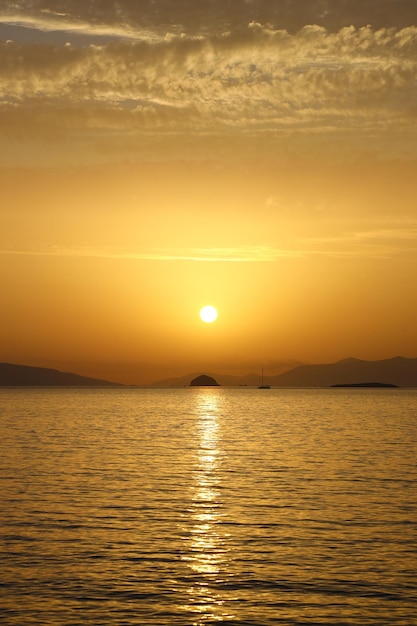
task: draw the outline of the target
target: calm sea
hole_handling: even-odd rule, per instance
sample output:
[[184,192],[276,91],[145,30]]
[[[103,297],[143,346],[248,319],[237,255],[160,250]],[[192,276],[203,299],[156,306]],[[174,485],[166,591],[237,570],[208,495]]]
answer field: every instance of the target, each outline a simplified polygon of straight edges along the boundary
[[417,390],[379,389],[262,390],[246,388],[178,389],[4,389],[0,391],[0,560],[0,622],[4,625],[98,626],[243,624],[247,625],[417,625],[417,454]]

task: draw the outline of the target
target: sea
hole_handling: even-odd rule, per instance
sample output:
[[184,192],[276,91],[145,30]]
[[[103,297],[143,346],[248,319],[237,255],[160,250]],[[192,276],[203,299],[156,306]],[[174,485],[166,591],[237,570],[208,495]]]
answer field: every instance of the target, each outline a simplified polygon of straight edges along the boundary
[[0,621],[3,626],[202,626],[219,624],[265,626],[279,625],[374,626],[417,625],[417,389],[265,389],[223,387],[167,389],[139,388],[4,388],[0,390]]

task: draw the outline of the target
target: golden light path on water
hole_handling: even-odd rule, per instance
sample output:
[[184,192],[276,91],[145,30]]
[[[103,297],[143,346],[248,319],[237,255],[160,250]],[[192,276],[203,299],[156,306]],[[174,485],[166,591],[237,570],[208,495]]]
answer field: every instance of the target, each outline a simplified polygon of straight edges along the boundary
[[185,609],[195,614],[194,626],[198,626],[209,621],[221,621],[233,619],[234,615],[227,611],[223,600],[212,584],[223,582],[227,571],[228,549],[226,543],[229,535],[222,530],[221,522],[225,515],[222,504],[221,466],[223,454],[221,446],[221,429],[219,418],[222,395],[213,390],[199,390],[196,405],[196,463],[193,474],[192,497],[192,524],[189,551],[183,558],[196,575],[196,579],[188,590],[190,600]]

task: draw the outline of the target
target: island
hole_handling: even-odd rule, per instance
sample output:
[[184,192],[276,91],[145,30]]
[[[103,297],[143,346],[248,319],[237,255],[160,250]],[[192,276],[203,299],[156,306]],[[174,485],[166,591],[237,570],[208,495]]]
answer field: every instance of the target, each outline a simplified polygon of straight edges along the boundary
[[195,378],[190,382],[190,386],[220,386],[218,382],[213,378],[207,375],[201,375]]
[[340,387],[347,388],[354,388],[352,387],[359,388],[398,388],[398,385],[386,383],[374,382],[367,382],[363,383],[358,383],[336,384],[331,387],[340,388]]

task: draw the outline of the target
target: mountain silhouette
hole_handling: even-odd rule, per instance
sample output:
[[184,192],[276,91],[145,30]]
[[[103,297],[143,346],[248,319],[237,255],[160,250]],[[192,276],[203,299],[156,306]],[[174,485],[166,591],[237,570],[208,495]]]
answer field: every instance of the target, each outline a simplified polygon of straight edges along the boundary
[[269,380],[270,384],[274,386],[280,386],[325,387],[340,384],[355,384],[373,381],[405,387],[412,387],[417,386],[417,358],[394,357],[396,358],[374,361],[368,361],[356,359],[346,359],[330,364],[322,364],[302,365]]
[[[417,387],[417,358],[407,358],[399,356],[389,359],[374,361],[369,361],[352,358],[343,359],[334,363],[301,365],[274,376],[264,376],[264,383],[274,387],[331,387],[337,385],[350,385],[363,386],[371,382],[405,387]],[[35,386],[124,387],[121,383],[114,382],[51,369],[6,363],[0,363],[0,386]],[[259,374],[249,374],[242,377],[210,373],[209,377],[214,381],[213,385],[230,386],[257,386],[259,382]],[[155,382],[152,386],[170,387],[187,386],[200,375],[196,373]]]
[[4,363],[0,363],[0,386],[74,386],[81,387],[91,386],[98,387],[118,387],[123,385],[105,380],[86,377],[71,373],[63,372],[53,369],[44,368]]
[[[350,357],[333,363],[300,365],[275,376],[264,376],[264,383],[274,387],[330,387],[336,385],[374,383],[392,384],[401,387],[417,387],[417,358],[398,357],[375,361],[368,361]],[[251,374],[241,377],[211,373],[210,375],[223,386],[257,386],[259,382],[259,375]],[[194,373],[184,376],[157,381],[152,385],[164,387],[188,386],[190,380],[198,375]]]

